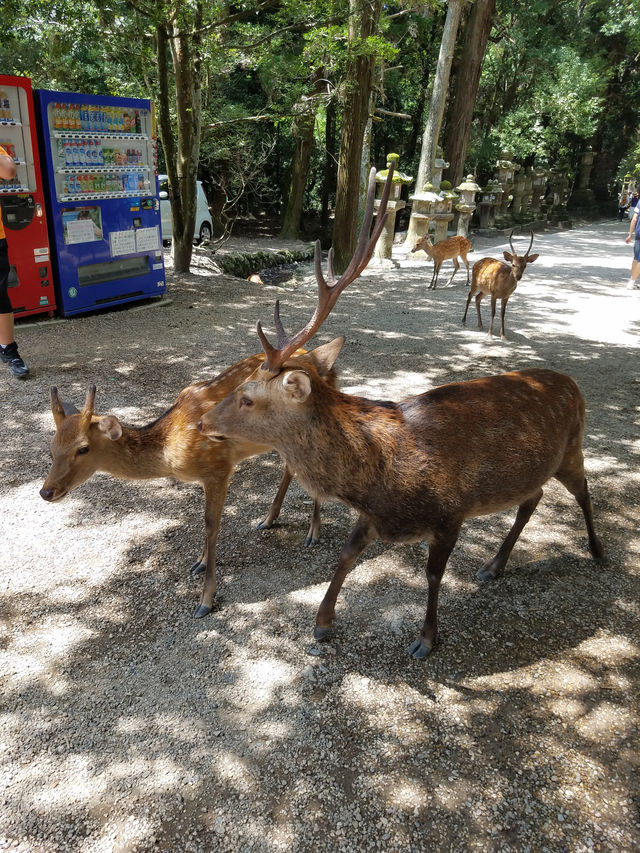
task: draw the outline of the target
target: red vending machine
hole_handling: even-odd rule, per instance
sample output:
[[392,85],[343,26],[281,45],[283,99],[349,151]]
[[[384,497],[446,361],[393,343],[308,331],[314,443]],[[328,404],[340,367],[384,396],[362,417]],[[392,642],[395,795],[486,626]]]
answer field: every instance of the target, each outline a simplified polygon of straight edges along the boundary
[[53,313],[56,306],[52,276],[43,187],[37,141],[36,125],[31,82],[29,78],[0,75],[0,144],[15,161],[18,167],[16,178],[12,181],[0,180],[0,199],[11,267],[9,282],[9,294],[16,318],[45,312]]

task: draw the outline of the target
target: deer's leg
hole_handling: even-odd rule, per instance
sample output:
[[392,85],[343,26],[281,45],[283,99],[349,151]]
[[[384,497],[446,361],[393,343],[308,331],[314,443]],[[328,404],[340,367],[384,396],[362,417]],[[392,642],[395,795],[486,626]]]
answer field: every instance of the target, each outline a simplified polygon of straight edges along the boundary
[[314,503],[310,525],[307,535],[304,541],[304,546],[312,546],[318,543],[321,520],[320,515],[321,503],[316,499]]
[[428,599],[425,619],[421,633],[414,643],[406,650],[415,659],[422,659],[428,656],[432,650],[437,638],[437,609],[440,584],[449,557],[457,540],[459,530],[459,526],[444,538],[441,534],[439,539],[430,545],[426,570],[428,585]]
[[478,321],[478,328],[483,330],[483,325],[480,310],[480,303],[484,295],[483,291],[479,291],[475,299]]
[[286,464],[281,482],[268,513],[267,517],[257,525],[257,529],[267,529],[272,527],[275,521],[279,516],[283,501],[294,475]]
[[440,267],[440,265],[434,259],[434,268],[431,281],[428,289],[436,289],[436,285]]
[[491,299],[491,311],[489,331],[489,337],[493,336],[492,335],[494,318],[495,314],[497,298],[496,296],[492,294]]
[[484,566],[477,574],[477,578],[482,581],[494,579],[501,575],[517,540],[524,527],[529,520],[544,493],[541,488],[537,493],[519,506],[514,523],[495,557]]
[[337,568],[317,613],[314,634],[315,639],[322,640],[326,638],[334,620],[336,600],[346,576],[361,553],[376,536],[376,531],[368,520],[361,515],[343,548],[340,555]]
[[575,498],[582,510],[587,530],[590,551],[595,560],[600,560],[604,559],[604,549],[595,531],[593,519],[593,511],[586,478],[584,474],[581,450],[579,450],[579,460],[575,455],[573,460],[569,460],[565,457],[562,468],[554,475],[568,490]]
[[454,269],[449,280],[448,284],[451,284],[459,268],[459,263],[457,258],[453,258]]
[[466,318],[469,305],[473,296],[477,292],[472,282],[471,288],[466,301],[465,309],[464,314],[462,319],[462,323],[466,325]]
[[204,543],[199,559],[192,564],[189,569],[189,574],[194,577],[202,573],[206,570],[208,545],[206,536]]
[[220,525],[220,521],[228,486],[229,476],[218,481],[205,483],[205,519],[207,542],[207,558],[204,579],[204,583],[199,604],[194,614],[195,618],[202,618],[211,612],[216,592],[216,546]]
[[505,334],[504,322],[507,303],[508,299],[506,298],[501,300],[501,337],[504,338]]
[[467,273],[467,278],[466,282],[467,286],[469,286],[470,280],[470,266],[467,258],[465,254],[462,257],[466,267]]

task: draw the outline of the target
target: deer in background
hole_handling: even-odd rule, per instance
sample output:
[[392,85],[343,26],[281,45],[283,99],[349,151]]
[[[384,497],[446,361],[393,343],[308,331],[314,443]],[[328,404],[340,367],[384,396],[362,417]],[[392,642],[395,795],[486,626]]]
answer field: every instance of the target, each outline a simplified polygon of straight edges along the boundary
[[[201,556],[189,569],[192,576],[204,572],[204,585],[195,616],[202,617],[211,611],[216,591],[215,554],[222,510],[232,474],[237,463],[250,456],[268,451],[272,447],[236,439],[220,446],[204,439],[193,426],[202,415],[254,372],[265,357],[262,353],[240,361],[212,380],[196,383],[182,390],[172,407],[151,424],[139,428],[126,427],[113,415],[100,416],[94,412],[96,386],[90,386],[82,411],[61,401],[56,388],[51,388],[51,407],[57,430],[51,442],[52,466],[40,492],[43,499],[52,502],[60,500],[91,477],[98,470],[119,478],[140,479],[172,477],[184,482],[198,482],[203,486],[205,498],[205,541]],[[270,528],[279,514],[283,500],[292,478],[291,470],[286,467],[279,489],[266,518],[257,528]],[[316,501],[305,546],[317,542],[320,523],[320,507]],[[335,382],[334,371],[328,371],[326,381]],[[303,357],[305,351],[300,349],[298,356]]]
[[489,294],[491,298],[491,316],[488,336],[492,336],[496,304],[497,300],[501,299],[501,337],[505,338],[504,320],[507,302],[521,279],[527,264],[532,263],[538,258],[540,254],[528,255],[533,243],[534,235],[531,230],[531,240],[526,253],[522,256],[517,255],[512,243],[513,230],[509,238],[511,253],[504,251],[505,263],[499,259],[485,258],[478,260],[473,267],[471,288],[467,298],[462,324],[466,323],[467,311],[472,298],[477,292],[476,303],[479,329],[483,329],[480,308],[480,302],[485,294]]
[[[604,552],[594,529],[591,504],[583,464],[582,441],[585,422],[585,401],[571,377],[546,369],[532,369],[448,384],[398,402],[379,402],[342,393],[324,382],[321,375],[334,364],[344,342],[341,337],[310,352],[307,366],[299,366],[290,356],[319,330],[340,294],[364,267],[374,244],[367,242],[368,227],[363,227],[353,261],[336,281],[329,252],[328,283],[322,274],[316,245],[318,304],[310,322],[294,336],[286,338],[276,302],[275,319],[279,346],[272,346],[258,323],[258,333],[267,357],[254,374],[200,420],[199,430],[220,444],[235,439],[273,444],[305,487],[316,499],[335,498],[359,511],[359,517],[339,557],[337,568],[317,613],[315,638],[325,639],[334,621],[336,600],[346,576],[367,545],[376,538],[389,542],[428,542],[428,599],[423,629],[408,651],[413,658],[422,659],[432,651],[437,638],[437,603],[442,576],[464,520],[518,506],[514,523],[498,552],[477,575],[482,581],[500,576],[519,535],[542,497],[542,486],[553,476],[571,492],[583,512],[592,557],[601,559]],[[375,169],[370,178],[367,216],[373,205]],[[496,460],[505,461],[495,477]]]
[[454,264],[454,270],[447,284],[451,284],[459,268],[458,256],[462,258],[467,270],[467,287],[469,283],[469,263],[467,259],[467,253],[473,250],[471,243],[465,236],[452,236],[433,245],[428,234],[418,239],[412,251],[413,252],[421,250],[425,251],[429,257],[433,259],[434,269],[428,289],[435,289],[439,273],[443,262],[448,259],[452,259]]

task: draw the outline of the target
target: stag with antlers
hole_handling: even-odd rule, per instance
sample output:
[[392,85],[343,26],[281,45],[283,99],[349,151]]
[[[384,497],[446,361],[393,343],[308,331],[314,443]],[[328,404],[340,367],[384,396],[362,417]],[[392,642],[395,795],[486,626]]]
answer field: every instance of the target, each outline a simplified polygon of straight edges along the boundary
[[480,310],[480,302],[485,294],[489,294],[491,298],[491,315],[489,331],[489,337],[492,336],[494,319],[497,299],[501,299],[501,338],[505,337],[504,319],[507,303],[522,277],[527,264],[534,262],[540,255],[528,255],[533,243],[534,235],[532,230],[529,247],[524,255],[518,256],[512,244],[513,230],[508,238],[512,252],[504,251],[504,258],[508,263],[492,258],[484,258],[477,261],[473,267],[471,288],[467,298],[466,305],[462,321],[465,325],[468,308],[472,297],[476,294],[476,305],[478,320],[478,328],[483,328]]
[[[235,437],[275,445],[305,487],[318,498],[336,498],[359,512],[358,520],[340,554],[337,568],[318,611],[314,635],[318,640],[326,638],[334,622],[336,600],[348,571],[369,543],[377,538],[389,542],[429,542],[426,571],[428,583],[427,611],[421,632],[408,651],[417,660],[431,653],[437,638],[437,603],[442,576],[464,520],[517,506],[516,520],[496,555],[477,575],[482,581],[501,575],[514,545],[542,496],[542,485],[555,476],[575,498],[583,513],[591,554],[599,560],[604,552],[594,529],[591,503],[584,471],[582,448],[586,403],[571,377],[546,369],[532,369],[445,385],[395,403],[383,403],[349,395],[327,385],[321,377],[337,358],[345,339],[338,338],[309,352],[309,363],[302,368],[290,356],[320,328],[342,291],[359,275],[372,251],[380,221],[370,241],[368,235],[375,177],[371,174],[367,216],[352,263],[336,281],[329,253],[327,284],[316,252],[318,303],[311,321],[297,335],[286,337],[276,304],[277,347],[272,346],[258,323],[258,333],[267,357],[253,375],[199,421],[199,430],[213,440],[222,443]],[[497,460],[506,460],[499,477],[491,476]]]

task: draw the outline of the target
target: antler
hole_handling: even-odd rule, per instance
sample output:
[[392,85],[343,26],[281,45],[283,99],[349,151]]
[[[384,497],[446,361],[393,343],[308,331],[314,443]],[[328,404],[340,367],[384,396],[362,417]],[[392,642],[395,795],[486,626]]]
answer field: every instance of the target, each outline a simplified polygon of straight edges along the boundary
[[[533,230],[530,230],[531,238],[530,244],[528,248],[523,257],[528,256],[529,252],[532,247],[534,236]],[[513,255],[517,255],[512,243],[513,229],[509,237],[509,241],[512,252]]]
[[275,301],[274,320],[278,336],[278,348],[272,346],[263,331],[261,323],[257,323],[257,332],[267,357],[260,368],[276,374],[287,359],[316,333],[330,313],[343,290],[358,277],[369,261],[386,221],[386,209],[392,183],[393,167],[390,167],[377,214],[375,227],[369,236],[374,211],[375,179],[376,170],[372,167],[369,177],[368,192],[365,213],[355,252],[343,274],[336,281],[333,269],[333,247],[329,251],[327,262],[327,272],[328,284],[323,275],[321,263],[320,241],[316,242],[314,255],[315,273],[318,285],[318,303],[311,319],[303,329],[291,337],[287,336],[279,316],[279,301]]
[[80,413],[81,417],[81,425],[84,430],[88,430],[91,423],[91,419],[93,415],[94,404],[96,392],[96,385],[91,385],[88,390],[83,408]]

